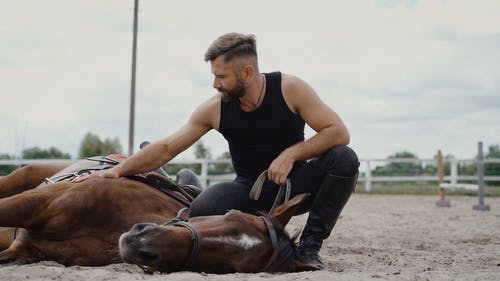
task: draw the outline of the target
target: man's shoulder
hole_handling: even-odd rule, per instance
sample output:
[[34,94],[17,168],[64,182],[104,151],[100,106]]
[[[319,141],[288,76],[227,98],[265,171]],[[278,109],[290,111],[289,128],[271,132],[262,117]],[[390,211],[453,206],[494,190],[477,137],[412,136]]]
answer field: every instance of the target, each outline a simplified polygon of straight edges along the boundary
[[215,110],[220,108],[221,98],[221,93],[216,93],[200,104],[199,108],[201,109],[210,110]]
[[204,125],[206,125],[212,128],[218,128],[218,119],[220,115],[220,110],[221,96],[219,93],[212,96],[200,104],[195,110],[192,114],[191,121]]
[[282,77],[281,84],[283,92],[293,92],[298,89],[300,89],[308,84],[305,81],[298,77],[294,75],[290,74],[282,73]]

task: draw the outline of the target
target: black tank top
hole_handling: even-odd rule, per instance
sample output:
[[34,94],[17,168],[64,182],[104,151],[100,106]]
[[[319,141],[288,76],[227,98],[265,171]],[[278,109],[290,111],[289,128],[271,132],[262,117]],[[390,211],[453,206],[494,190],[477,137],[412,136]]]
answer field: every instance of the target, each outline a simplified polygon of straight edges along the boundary
[[264,73],[266,80],[266,86],[264,99],[261,105],[253,111],[247,112],[242,110],[238,101],[221,101],[221,116],[219,128],[220,132],[228,142],[233,165],[238,178],[242,178],[249,180],[253,183],[261,172],[268,168],[272,161],[286,148],[298,142],[304,141],[304,120],[297,114],[295,114],[289,109],[284,100],[281,88],[281,72]]

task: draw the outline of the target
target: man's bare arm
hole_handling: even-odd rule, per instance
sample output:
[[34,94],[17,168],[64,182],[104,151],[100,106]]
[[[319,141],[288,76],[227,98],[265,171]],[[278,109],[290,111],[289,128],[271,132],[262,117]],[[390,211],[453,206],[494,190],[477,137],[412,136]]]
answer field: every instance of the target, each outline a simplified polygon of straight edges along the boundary
[[88,176],[80,178],[74,181],[79,182],[94,177],[100,177],[115,178],[137,174],[153,170],[163,165],[172,159],[177,155],[188,148],[192,145],[211,129],[218,127],[218,121],[217,116],[220,116],[217,104],[217,95],[199,106],[193,113],[186,124],[170,136],[158,141],[152,143],[133,155],[126,159],[118,165],[110,169],[95,173]]
[[348,144],[350,139],[349,134],[344,124],[336,112],[325,104],[308,84],[294,76],[284,75],[284,78],[282,87],[286,103],[293,112],[299,114],[303,119],[317,134],[303,142],[298,143],[284,150],[270,165],[268,175],[269,179],[278,184],[284,184],[288,175],[292,168],[295,161],[310,159],[317,156],[335,146]]

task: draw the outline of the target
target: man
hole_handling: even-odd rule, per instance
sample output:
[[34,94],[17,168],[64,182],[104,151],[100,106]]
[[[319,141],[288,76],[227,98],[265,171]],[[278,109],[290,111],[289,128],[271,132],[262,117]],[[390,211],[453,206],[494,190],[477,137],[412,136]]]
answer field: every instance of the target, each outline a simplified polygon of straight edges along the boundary
[[[325,268],[318,254],[323,240],[329,236],[344,206],[355,188],[359,164],[356,154],[346,146],[349,142],[349,134],[339,116],[323,102],[308,84],[296,77],[278,72],[262,74],[259,70],[255,36],[229,32],[217,38],[206,51],[205,60],[210,62],[214,80],[213,86],[219,92],[197,107],[185,125],[173,134],[148,146],[113,168],[90,176],[96,176],[116,178],[154,170],[161,166],[192,145],[211,129],[218,130],[228,142],[236,177],[233,182],[218,183],[206,189],[193,201],[190,211],[191,216],[224,214],[228,209],[236,209],[246,212],[269,210],[280,187],[290,178],[292,189],[291,196],[305,192],[312,195],[300,213],[309,212],[309,217],[300,239],[298,258],[318,269]],[[249,192],[258,175],[266,169],[268,181],[264,184],[260,200],[249,199]],[[304,128],[305,122],[318,133],[304,141]]]

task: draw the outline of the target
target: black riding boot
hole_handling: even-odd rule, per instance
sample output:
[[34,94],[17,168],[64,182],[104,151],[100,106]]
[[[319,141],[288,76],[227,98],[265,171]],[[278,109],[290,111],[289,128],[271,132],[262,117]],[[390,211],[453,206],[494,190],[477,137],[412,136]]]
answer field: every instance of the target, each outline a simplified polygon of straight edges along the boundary
[[324,239],[328,238],[343,208],[354,191],[357,181],[357,175],[352,177],[344,177],[332,175],[326,175],[316,195],[309,213],[308,219],[304,229],[301,235],[298,251],[298,259],[304,262],[310,266],[319,270],[325,267],[318,254]]

